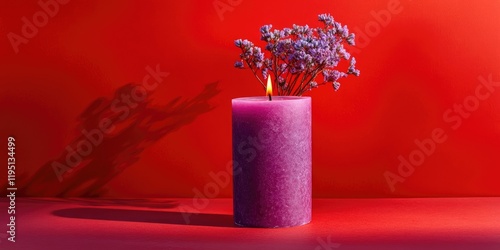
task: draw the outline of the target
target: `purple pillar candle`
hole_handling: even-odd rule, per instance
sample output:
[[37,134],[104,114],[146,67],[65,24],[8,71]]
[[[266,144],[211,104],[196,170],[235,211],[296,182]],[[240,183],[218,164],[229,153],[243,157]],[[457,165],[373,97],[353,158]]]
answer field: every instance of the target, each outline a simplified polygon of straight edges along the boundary
[[311,201],[312,197],[311,170],[311,97],[301,97],[274,96],[271,101],[266,96],[260,97],[237,98],[232,100],[233,177],[234,217],[235,224],[242,226],[257,227],[286,227],[303,225],[311,222]]

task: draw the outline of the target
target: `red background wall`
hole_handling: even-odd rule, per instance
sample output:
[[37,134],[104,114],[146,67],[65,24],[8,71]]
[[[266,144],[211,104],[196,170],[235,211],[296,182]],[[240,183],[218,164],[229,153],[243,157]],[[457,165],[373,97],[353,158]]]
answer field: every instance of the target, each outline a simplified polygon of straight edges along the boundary
[[[263,95],[262,90],[249,71],[236,70],[232,67],[240,52],[233,45],[233,39],[247,38],[259,44],[259,26],[270,23],[279,28],[299,24],[317,25],[317,14],[330,13],[357,34],[359,49],[351,53],[356,56],[361,77],[345,79],[339,92],[335,92],[329,87],[317,89],[308,94],[313,98],[313,192],[315,197],[476,196],[500,196],[500,90],[494,92],[470,111],[467,118],[450,112],[447,120],[442,117],[446,112],[467,100],[472,106],[476,88],[481,85],[478,76],[500,81],[500,23],[498,17],[500,1],[418,1],[414,0],[340,1],[317,0],[288,2],[280,1],[74,1],[59,5],[59,11],[15,52],[8,38],[10,32],[22,35],[23,17],[30,19],[42,9],[36,1],[1,1],[0,6],[0,74],[1,140],[7,149],[6,137],[12,135],[16,137],[17,176],[19,189],[31,182],[27,176],[42,175],[26,195],[63,195],[60,190],[79,183],[67,184],[72,177],[59,182],[51,170],[37,171],[65,155],[65,148],[79,138],[82,121],[77,117],[98,97],[111,99],[117,89],[130,82],[140,82],[147,73],[145,67],[158,65],[162,70],[170,73],[149,98],[153,107],[166,107],[173,98],[181,96],[181,100],[189,100],[199,94],[207,84],[218,82],[218,93],[207,101],[216,108],[199,107],[188,119],[170,131],[149,141],[139,133],[125,134],[131,144],[126,149],[140,149],[122,172],[108,178],[109,182],[95,195],[121,197],[192,197],[213,180],[209,173],[224,171],[231,158],[231,98],[244,96]],[[399,155],[408,160],[411,153],[419,149],[414,141],[431,138],[435,128],[440,128],[446,138],[404,181],[396,183],[392,192],[383,174],[389,171],[398,175]],[[131,155],[128,151],[116,152],[111,147],[96,149],[103,164],[88,173],[98,179],[108,174],[115,161],[106,161],[106,155]],[[222,184],[216,193],[218,197],[231,197],[231,186]],[[388,13],[393,10],[389,21],[377,21],[376,13]],[[5,183],[7,168],[0,171],[1,183]],[[126,143],[126,139],[120,144],[112,144],[120,151]],[[213,2],[226,9],[217,11]]]

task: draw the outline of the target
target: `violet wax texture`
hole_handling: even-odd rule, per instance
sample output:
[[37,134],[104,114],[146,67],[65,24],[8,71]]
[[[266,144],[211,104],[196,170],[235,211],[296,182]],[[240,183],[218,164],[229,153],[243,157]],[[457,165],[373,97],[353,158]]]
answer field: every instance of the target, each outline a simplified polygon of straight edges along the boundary
[[271,102],[266,96],[237,98],[232,100],[233,179],[234,221],[236,225],[251,227],[265,227],[269,228],[297,226],[306,224],[311,221],[312,182],[311,168],[312,162],[311,139],[311,97],[283,96],[273,96]]

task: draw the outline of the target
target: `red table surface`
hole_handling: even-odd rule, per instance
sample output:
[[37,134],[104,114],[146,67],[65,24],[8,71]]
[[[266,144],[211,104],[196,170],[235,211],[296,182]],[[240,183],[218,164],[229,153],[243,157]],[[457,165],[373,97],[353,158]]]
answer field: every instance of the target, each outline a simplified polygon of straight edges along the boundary
[[[17,198],[16,203],[16,243],[7,242],[5,230],[1,231],[0,249],[260,249],[403,249],[500,249],[500,198],[420,198],[398,199],[315,199],[313,203],[313,220],[310,224],[299,227],[275,229],[245,228],[234,226],[232,219],[232,199],[197,200],[189,199],[91,199]],[[1,215],[2,223],[7,222],[7,208]],[[7,207],[6,200],[2,198],[2,207]]]

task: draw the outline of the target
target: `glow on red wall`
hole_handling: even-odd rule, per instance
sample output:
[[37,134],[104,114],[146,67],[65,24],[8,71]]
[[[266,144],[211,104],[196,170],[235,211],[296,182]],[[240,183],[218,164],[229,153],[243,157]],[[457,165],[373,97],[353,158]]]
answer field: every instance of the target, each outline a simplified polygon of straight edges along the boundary
[[[328,85],[308,93],[313,99],[313,191],[314,197],[500,196],[500,87],[500,42],[499,1],[481,1],[479,5],[466,1],[412,1],[408,0],[340,1],[313,0],[290,3],[283,1],[104,1],[41,1],[4,1],[0,3],[1,109],[0,137],[7,148],[7,135],[16,138],[16,175],[20,178],[45,174],[47,178],[39,178],[30,190],[46,187],[50,191],[26,193],[26,195],[93,195],[123,197],[192,197],[200,193],[210,196],[231,197],[231,187],[224,178],[231,155],[231,98],[265,94],[250,72],[232,68],[239,52],[233,45],[234,39],[247,38],[261,46],[259,27],[268,23],[278,28],[299,24],[317,25],[317,14],[329,13],[356,33],[358,46],[352,53],[357,59],[361,77],[345,79],[337,93]],[[109,107],[131,81],[142,85],[145,76],[151,85],[158,78],[162,80],[147,97],[147,103],[137,109],[129,106],[131,119],[118,124],[115,133],[122,133],[121,141],[105,138],[107,147],[94,148],[88,172],[74,170],[73,177],[58,179],[50,164],[65,159],[67,148],[82,139],[81,129],[97,121],[89,118],[100,108]],[[88,193],[75,191],[74,186],[84,187],[89,180],[106,182],[103,189]],[[155,118],[162,122],[161,133],[150,126]],[[207,194],[204,188],[211,183],[218,187]],[[0,172],[3,184],[7,175],[6,168]],[[77,174],[93,176],[86,179],[76,178]],[[119,119],[103,112],[99,115]]]

